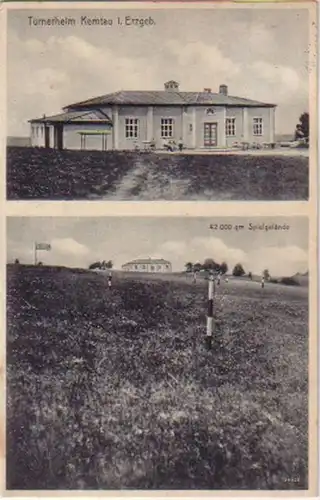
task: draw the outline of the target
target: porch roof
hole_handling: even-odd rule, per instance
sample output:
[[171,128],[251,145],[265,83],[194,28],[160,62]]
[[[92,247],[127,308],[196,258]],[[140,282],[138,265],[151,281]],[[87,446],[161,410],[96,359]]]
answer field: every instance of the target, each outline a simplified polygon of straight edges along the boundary
[[30,123],[51,124],[91,124],[103,124],[107,125],[112,126],[112,121],[107,114],[100,110],[83,110],[81,111],[68,111],[58,114],[50,116],[43,116],[42,118],[38,118],[29,120]]

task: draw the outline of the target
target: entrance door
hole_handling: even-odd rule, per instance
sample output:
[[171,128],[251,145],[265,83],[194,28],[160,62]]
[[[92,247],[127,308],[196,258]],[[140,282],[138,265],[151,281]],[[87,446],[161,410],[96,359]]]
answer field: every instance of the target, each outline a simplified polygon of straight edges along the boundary
[[204,146],[207,147],[217,146],[217,123],[204,123]]

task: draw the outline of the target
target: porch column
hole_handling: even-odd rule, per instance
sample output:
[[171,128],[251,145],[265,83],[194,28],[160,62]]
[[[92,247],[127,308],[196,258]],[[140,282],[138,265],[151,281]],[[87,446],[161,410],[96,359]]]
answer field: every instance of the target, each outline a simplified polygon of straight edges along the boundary
[[147,138],[146,136],[147,141],[151,141],[154,137],[153,136],[153,106],[149,106],[147,112]]
[[[182,108],[181,121],[181,136],[184,147],[187,145],[188,145],[187,130],[187,113],[184,107]],[[180,137],[179,138],[180,140]]]
[[275,141],[275,108],[271,107],[270,108],[269,121],[270,137],[269,139],[270,143],[274,143]]
[[[226,147],[226,107],[224,107],[222,116],[223,116],[222,120],[220,133],[218,133],[218,141],[217,146],[224,147]],[[220,138],[220,145],[219,142],[219,136]]]
[[58,124],[54,126],[54,147],[55,149],[62,150],[63,148],[63,124]]
[[192,110],[192,148],[196,149],[196,109],[195,106]]
[[249,142],[248,117],[248,108],[244,107],[243,110],[243,142]]
[[50,129],[48,125],[45,125],[44,132],[44,147],[46,148],[50,148]]
[[119,121],[118,106],[115,105],[113,108],[112,112],[113,130],[113,149],[119,149]]

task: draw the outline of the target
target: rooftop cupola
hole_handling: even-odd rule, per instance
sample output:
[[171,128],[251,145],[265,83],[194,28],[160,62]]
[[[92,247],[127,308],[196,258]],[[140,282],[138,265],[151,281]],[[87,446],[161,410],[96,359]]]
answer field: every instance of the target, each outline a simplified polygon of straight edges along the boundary
[[221,94],[227,96],[228,94],[228,86],[224,84],[221,84],[219,88],[219,94]]

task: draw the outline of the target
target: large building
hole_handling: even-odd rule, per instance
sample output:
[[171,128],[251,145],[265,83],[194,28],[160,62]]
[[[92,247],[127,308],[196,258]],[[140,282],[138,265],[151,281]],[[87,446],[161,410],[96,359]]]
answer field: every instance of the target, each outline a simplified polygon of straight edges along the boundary
[[137,259],[129,262],[123,265],[122,268],[123,271],[135,272],[156,273],[170,273],[172,270],[172,266],[170,262],[166,260],[162,259],[153,259],[149,258],[147,259]]
[[229,96],[227,85],[220,85],[219,92],[215,94],[209,87],[199,92],[186,92],[180,91],[178,83],[174,81],[165,82],[163,91],[120,91],[66,106],[61,114],[30,120],[32,145],[59,149],[128,150],[147,147],[151,143],[157,149],[162,149],[169,141],[182,142],[185,149],[202,149],[229,148],[241,143],[267,145],[273,144],[275,139],[275,105],[238,97]]

